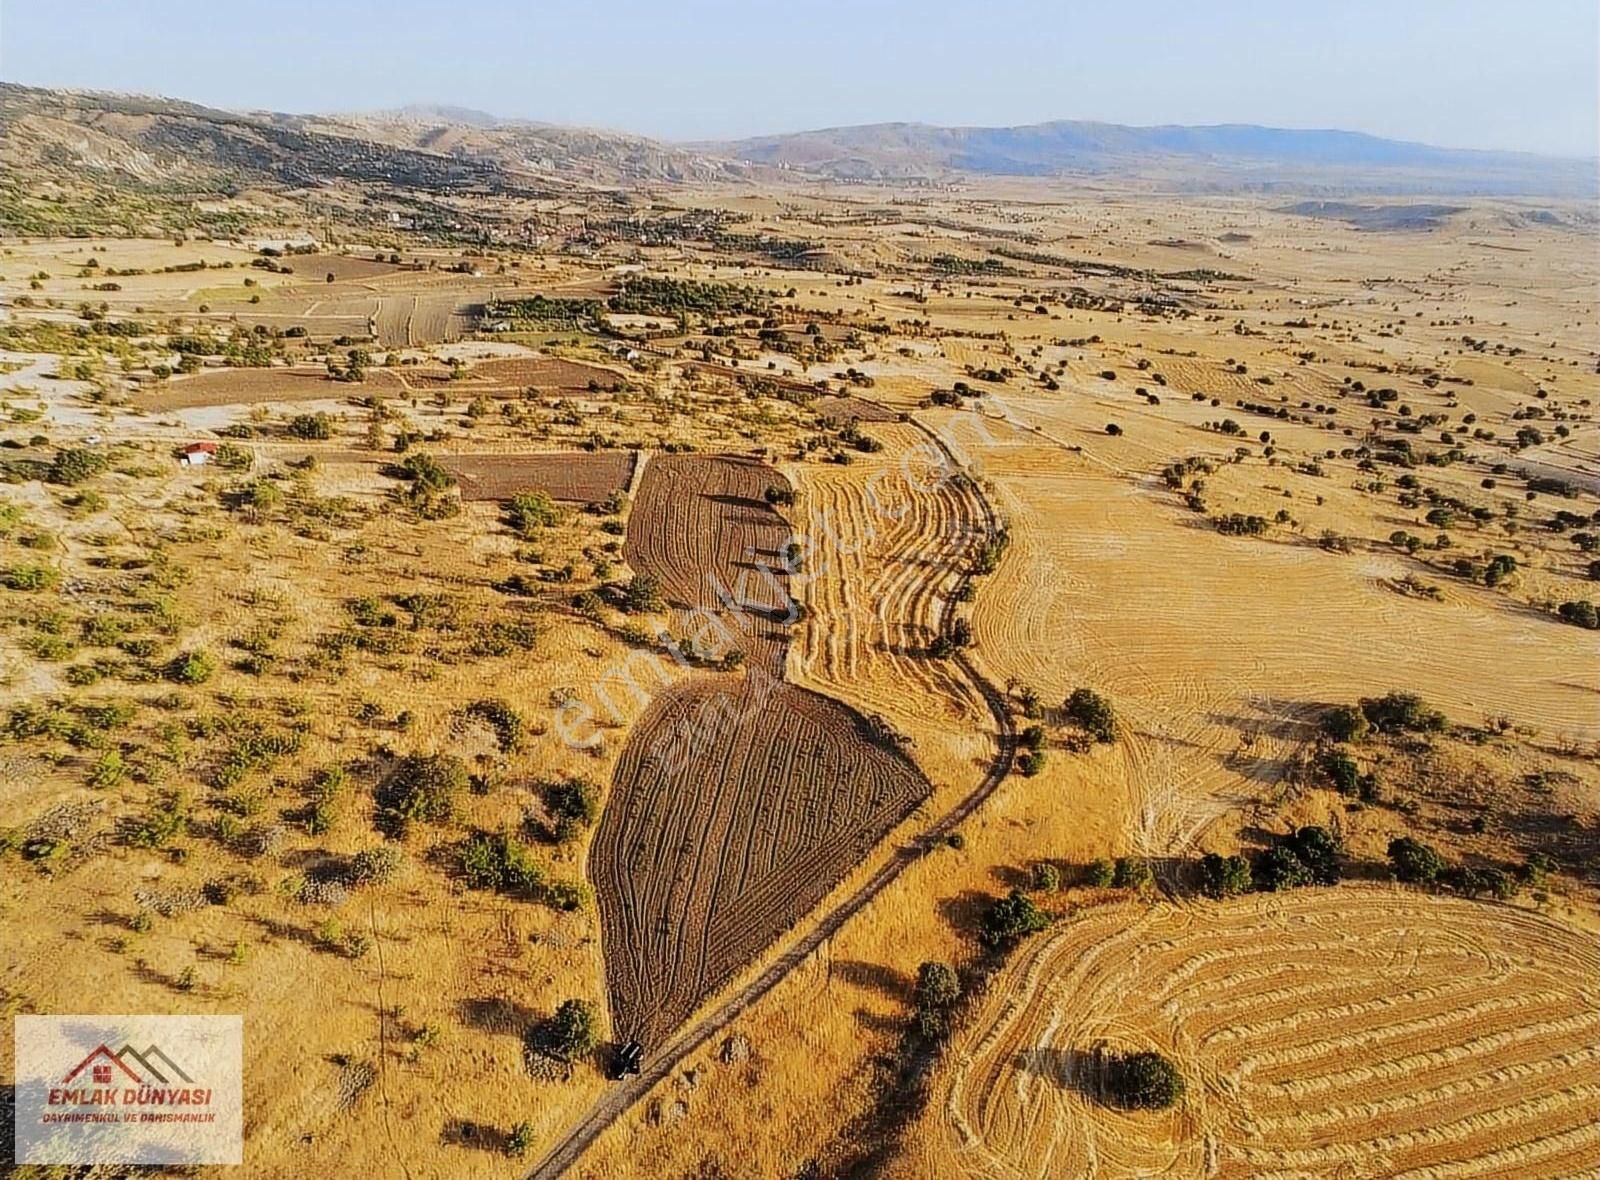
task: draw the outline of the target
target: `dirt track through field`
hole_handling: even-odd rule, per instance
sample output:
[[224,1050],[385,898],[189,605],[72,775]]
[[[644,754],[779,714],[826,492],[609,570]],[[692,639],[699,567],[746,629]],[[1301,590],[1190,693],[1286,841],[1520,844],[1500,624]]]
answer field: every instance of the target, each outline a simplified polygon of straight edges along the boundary
[[[1386,887],[1346,887],[1191,906],[1112,905],[1084,913],[1026,947],[989,989],[938,1078],[921,1167],[924,1174],[995,1178],[1063,1176],[1288,1177],[1375,1175],[1423,1180],[1594,1175],[1600,1166],[1600,953],[1588,936],[1541,916],[1502,905],[1437,897]],[[1157,1048],[1185,1075],[1186,1096],[1172,1112],[1135,1114],[1111,1110],[1094,1099],[1094,1051],[1099,1045],[1113,1051]]]

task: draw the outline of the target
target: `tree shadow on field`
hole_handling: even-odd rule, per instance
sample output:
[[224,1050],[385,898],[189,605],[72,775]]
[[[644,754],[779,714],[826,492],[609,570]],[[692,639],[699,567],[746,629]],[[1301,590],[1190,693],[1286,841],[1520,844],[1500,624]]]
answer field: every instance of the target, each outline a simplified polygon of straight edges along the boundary
[[16,1163],[14,1156],[16,1109],[16,1086],[11,1083],[0,1084],[0,1169],[11,1169]]
[[480,1031],[499,1034],[521,1036],[537,1015],[532,1009],[502,997],[473,997],[463,999],[457,1003],[457,1016],[463,1025]]
[[990,868],[990,876],[1000,884],[1005,890],[1018,889],[1027,889],[1031,884],[1031,874],[1016,866],[1001,864]]
[[913,981],[906,973],[884,965],[858,960],[834,960],[831,965],[831,973],[836,975],[847,983],[874,991],[889,998],[903,1000],[910,996],[913,988]]
[[969,889],[954,896],[940,899],[936,905],[940,915],[953,931],[969,936],[979,930],[982,916],[995,900],[992,895]]
[[1099,1062],[1096,1053],[1070,1048],[1043,1046],[1022,1050],[1013,1056],[1012,1066],[1021,1072],[1031,1074],[1060,1088],[1073,1090],[1095,1100],[1099,1094]]
[[447,1121],[441,1131],[440,1142],[447,1145],[489,1151],[499,1155],[504,1155],[509,1136],[506,1132],[487,1124],[464,1119],[455,1118]]
[[767,514],[774,511],[763,499],[724,493],[711,493],[704,497],[714,503],[728,506],[758,511],[764,523],[767,518]]

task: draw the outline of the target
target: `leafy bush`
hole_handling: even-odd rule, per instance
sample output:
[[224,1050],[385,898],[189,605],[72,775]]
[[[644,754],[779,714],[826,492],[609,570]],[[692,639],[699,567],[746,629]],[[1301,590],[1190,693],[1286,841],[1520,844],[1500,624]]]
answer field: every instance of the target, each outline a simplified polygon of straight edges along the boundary
[[507,831],[495,834],[476,833],[462,846],[459,857],[459,867],[468,888],[532,895],[544,889],[545,869],[534,859],[530,850]]
[[1033,865],[1030,874],[1032,888],[1038,891],[1047,892],[1053,892],[1059,889],[1061,884],[1061,877],[1060,870],[1053,864],[1047,861],[1039,861]]
[[100,473],[110,465],[106,454],[97,450],[85,448],[66,448],[58,451],[54,456],[46,477],[50,483],[68,486],[76,485]]
[[36,592],[55,588],[60,583],[60,573],[52,567],[40,565],[20,565],[9,568],[4,581],[8,589],[21,592]]
[[1086,731],[1098,742],[1109,743],[1115,740],[1115,716],[1113,708],[1108,699],[1085,686],[1074,690],[1064,702],[1064,711],[1067,717]]
[[1043,929],[1049,925],[1050,919],[1022,890],[1013,889],[1007,896],[995,900],[981,917],[980,938],[987,946],[998,948],[1009,946],[1025,936]]
[[484,699],[469,704],[464,711],[467,716],[484,721],[495,731],[497,744],[503,753],[512,752],[520,746],[524,734],[525,724],[521,716],[503,699]]
[[1171,1061],[1153,1050],[1109,1056],[1105,1064],[1105,1093],[1113,1105],[1132,1110],[1157,1110],[1170,1108],[1180,1100],[1185,1092],[1183,1078]]
[[401,761],[377,795],[381,820],[394,829],[402,831],[413,821],[433,823],[445,821],[453,816],[457,798],[469,783],[466,765],[454,755],[409,755]]
[[1242,855],[1223,856],[1213,853],[1208,853],[1202,857],[1200,866],[1201,880],[1201,890],[1206,896],[1219,899],[1238,895],[1249,891],[1252,886],[1251,865]]
[[398,872],[404,858],[398,849],[390,845],[380,845],[357,852],[351,859],[345,877],[352,886],[381,885],[388,883]]
[[1084,878],[1087,885],[1098,888],[1108,888],[1112,886],[1116,875],[1115,866],[1111,860],[1104,858],[1093,860],[1086,868]]
[[1359,792],[1361,778],[1358,765],[1348,754],[1338,749],[1328,749],[1319,758],[1319,767],[1337,790],[1346,795],[1355,795]]
[[179,654],[167,666],[165,673],[167,678],[180,684],[197,685],[208,681],[216,671],[216,662],[210,654],[202,650],[196,650]]

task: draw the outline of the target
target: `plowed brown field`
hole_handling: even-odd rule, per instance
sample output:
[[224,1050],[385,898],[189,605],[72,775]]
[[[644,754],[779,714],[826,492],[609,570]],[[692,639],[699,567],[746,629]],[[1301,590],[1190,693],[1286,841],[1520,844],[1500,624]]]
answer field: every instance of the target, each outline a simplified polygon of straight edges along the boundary
[[[1134,1176],[1467,1178],[1594,1176],[1600,1168],[1600,956],[1590,936],[1524,910],[1384,888],[1343,887],[1194,907],[1111,906],[1089,912],[1023,950],[994,986],[957,1043],[935,1089],[934,1125],[922,1140],[922,1175],[979,1177]],[[1093,1055],[1101,1045],[1115,1051],[1157,1049],[1175,1062],[1186,1079],[1186,1096],[1168,1113],[1123,1113],[1095,1101]]]
[[290,368],[214,370],[164,383],[150,392],[136,395],[135,404],[148,411],[157,412],[239,404],[333,400],[371,396],[399,396],[403,389],[396,375],[380,370],[368,370],[365,381],[358,385],[329,381],[325,368]]
[[776,470],[746,458],[669,456],[652,460],[645,470],[625,549],[635,573],[653,575],[680,618],[696,608],[725,615],[732,643],[746,654],[745,672],[737,676],[697,675],[659,694],[634,729],[620,759],[589,860],[598,895],[614,1034],[656,1044],[788,927],[804,916],[930,789],[925,777],[892,743],[878,741],[862,716],[830,698],[782,682],[787,640],[788,586],[778,555],[791,534],[782,517],[761,499],[766,486],[785,483]]
[[463,498],[473,500],[506,500],[520,492],[538,489],[558,501],[595,504],[628,487],[638,456],[633,452],[557,452],[523,455],[462,455],[445,457],[442,462],[459,480]]

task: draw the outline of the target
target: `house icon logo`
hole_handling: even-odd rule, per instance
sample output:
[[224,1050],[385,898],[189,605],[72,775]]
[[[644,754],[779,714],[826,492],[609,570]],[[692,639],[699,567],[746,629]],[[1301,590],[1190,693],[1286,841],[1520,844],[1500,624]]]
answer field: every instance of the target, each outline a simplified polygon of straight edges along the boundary
[[[103,1041],[61,1079],[63,1085],[70,1084],[89,1068],[91,1083],[97,1086],[109,1086],[125,1080],[135,1085],[170,1084],[176,1080],[193,1085],[195,1080],[156,1044],[149,1045],[142,1052],[127,1043],[115,1054]],[[139,1066],[137,1070],[128,1064],[130,1059]]]

